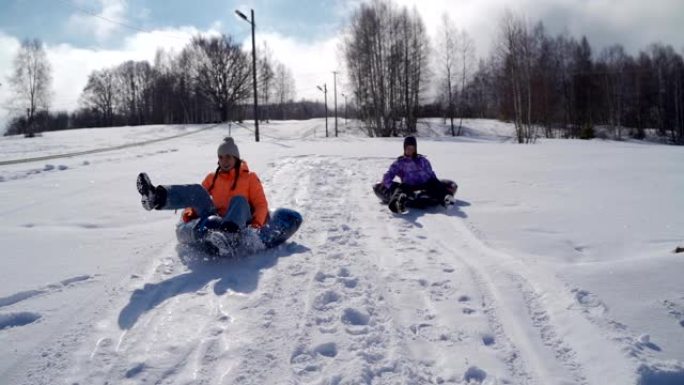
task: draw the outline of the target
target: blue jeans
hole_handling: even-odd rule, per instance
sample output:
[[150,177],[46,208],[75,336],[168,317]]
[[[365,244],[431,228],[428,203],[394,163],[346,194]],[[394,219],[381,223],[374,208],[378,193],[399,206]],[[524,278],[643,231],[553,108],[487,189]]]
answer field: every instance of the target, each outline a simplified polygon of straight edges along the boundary
[[236,196],[231,199],[225,215],[223,218],[218,217],[216,208],[210,196],[203,186],[196,184],[191,185],[174,185],[162,186],[166,191],[166,202],[159,210],[170,210],[183,209],[189,207],[195,210],[200,218],[178,226],[177,231],[178,239],[184,242],[201,241],[206,230],[207,220],[212,218],[212,224],[218,227],[229,222],[233,223],[243,230],[250,223],[252,216],[251,208],[246,198],[242,196]]

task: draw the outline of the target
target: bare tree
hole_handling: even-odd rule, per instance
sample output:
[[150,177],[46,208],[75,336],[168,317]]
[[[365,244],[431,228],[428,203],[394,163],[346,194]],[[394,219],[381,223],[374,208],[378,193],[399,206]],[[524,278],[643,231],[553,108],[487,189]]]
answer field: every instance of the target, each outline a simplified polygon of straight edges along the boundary
[[151,65],[146,61],[135,62],[133,61],[127,61],[120,65],[115,69],[116,79],[116,87],[118,91],[116,103],[125,119],[128,124],[136,125],[147,124],[149,119],[152,102],[152,89],[154,81],[154,73]]
[[235,44],[230,36],[223,35],[219,37],[194,37],[192,44],[197,47],[201,54],[199,58],[197,78],[197,85],[199,89],[213,104],[222,121],[227,121],[231,110],[237,102],[251,96],[249,79],[250,71],[249,61],[239,45]]
[[[462,135],[462,129],[463,117],[465,114],[466,97],[467,95],[465,91],[466,85],[470,78],[470,76],[475,59],[475,48],[474,41],[464,29],[459,36],[457,49],[461,83],[460,85],[459,110],[460,120],[457,135]],[[453,130],[453,120],[452,122],[452,132]]]
[[430,41],[426,31],[425,25],[415,5],[410,14],[411,30],[411,46],[405,61],[405,71],[409,72],[410,83],[408,85],[412,96],[410,105],[406,106],[406,128],[408,132],[412,133],[416,132],[418,116],[417,111],[423,102],[422,97],[425,91],[431,76],[428,63],[429,61]]
[[370,136],[394,136],[405,133],[415,132],[417,120],[417,111],[428,75],[427,61],[429,44],[423,23],[415,8],[410,14],[405,7],[398,12],[393,2],[385,0],[375,0],[368,4],[361,4],[352,16],[350,25],[342,46],[351,88],[354,94],[361,118],[366,122]]
[[604,67],[602,75],[603,79],[603,94],[605,97],[605,105],[607,108],[607,120],[617,138],[622,138],[622,126],[623,106],[625,90],[625,79],[624,74],[627,58],[624,49],[621,45],[614,45],[604,49],[600,57],[599,61]]
[[498,48],[502,65],[506,68],[507,82],[513,101],[514,121],[518,143],[531,143],[535,137],[531,117],[532,101],[531,78],[531,62],[532,58],[531,45],[526,24],[522,18],[516,17],[507,11],[501,21],[501,36]]
[[277,63],[275,68],[274,85],[274,91],[275,99],[278,104],[281,119],[285,119],[285,104],[291,102],[295,97],[295,83],[294,78],[289,68],[287,68],[283,63]]
[[51,67],[41,41],[37,39],[22,41],[21,46],[17,55],[14,59],[14,74],[8,79],[15,93],[16,99],[22,109],[26,108],[27,122],[27,126],[25,132],[25,136],[33,136],[34,132],[32,126],[36,112],[40,109],[48,109],[51,95]]
[[115,108],[115,95],[119,91],[115,89],[115,76],[112,70],[104,69],[99,71],[95,71],[89,75],[88,81],[81,97],[81,104],[88,108],[92,109],[99,114],[103,126],[112,126]]
[[450,127],[452,136],[456,136],[454,121],[455,110],[454,95],[454,85],[456,73],[457,55],[457,31],[448,15],[445,12],[442,16],[440,28],[438,35],[438,41],[437,46],[439,62],[439,67],[441,71],[440,87],[441,91],[441,96],[445,103],[444,109],[446,113],[445,118],[449,118],[450,122]]
[[259,89],[258,93],[261,99],[261,105],[264,112],[259,114],[262,120],[269,121],[269,115],[270,106],[269,104],[270,98],[273,92],[274,72],[274,63],[273,54],[265,41],[264,43],[262,52],[259,53],[258,68],[258,74],[259,82],[258,80]]
[[179,100],[180,107],[183,113],[183,117],[182,122],[186,123],[202,121],[201,117],[201,110],[199,94],[199,86],[196,84],[199,77],[199,61],[197,58],[203,56],[194,45],[190,44],[183,49],[177,59],[173,63],[173,71],[175,75],[174,91]]

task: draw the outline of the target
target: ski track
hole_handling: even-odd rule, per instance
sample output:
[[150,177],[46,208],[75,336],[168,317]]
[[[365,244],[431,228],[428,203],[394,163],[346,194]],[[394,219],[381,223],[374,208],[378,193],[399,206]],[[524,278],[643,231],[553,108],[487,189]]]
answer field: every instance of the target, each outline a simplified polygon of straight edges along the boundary
[[[547,299],[548,290],[537,289],[534,272],[520,267],[523,262],[488,247],[459,217],[458,207],[445,213],[438,209],[396,217],[371,196],[371,186],[383,173],[386,163],[377,159],[304,156],[280,159],[263,178],[271,207],[293,207],[302,213],[305,221],[297,234],[284,246],[242,259],[223,261],[201,261],[202,255],[179,258],[185,252],[173,242],[164,249],[145,274],[133,277],[124,290],[131,294],[114,297],[121,304],[112,315],[97,323],[91,340],[78,353],[67,384],[128,383],[183,384],[414,384],[435,383],[458,384],[591,384],[600,382],[589,376],[575,348],[555,322],[556,313],[548,303],[572,298],[591,314],[604,312],[589,293],[578,291]],[[463,357],[457,362],[445,361],[443,357]]]

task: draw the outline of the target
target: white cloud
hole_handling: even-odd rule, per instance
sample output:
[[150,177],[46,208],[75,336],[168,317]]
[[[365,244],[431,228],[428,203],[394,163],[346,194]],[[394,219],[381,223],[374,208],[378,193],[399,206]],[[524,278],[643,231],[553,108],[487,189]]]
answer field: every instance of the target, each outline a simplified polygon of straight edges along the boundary
[[[47,55],[52,67],[53,80],[52,84],[53,94],[51,109],[72,111],[78,107],[78,101],[89,75],[92,71],[115,66],[127,60],[146,60],[152,63],[157,49],[161,48],[178,53],[196,34],[213,35],[220,34],[220,24],[214,24],[212,29],[201,31],[193,27],[186,27],[135,33],[125,38],[123,47],[119,49],[106,49],[78,48],[68,44],[46,46]],[[296,83],[298,99],[323,100],[323,95],[315,87],[327,82],[329,93],[329,103],[332,107],[333,76],[332,71],[343,70],[343,66],[337,64],[337,49],[339,38],[332,38],[321,42],[306,43],[274,33],[257,34],[258,45],[265,40],[272,51],[274,58],[288,66],[293,73]],[[12,62],[20,44],[18,39],[5,35],[0,35],[0,73],[3,77],[0,93],[0,105],[5,105],[11,93],[4,79],[12,73]],[[338,75],[338,96],[343,90],[343,77]],[[243,44],[245,50],[251,52],[251,36]],[[0,113],[0,120],[7,119],[10,111],[4,110]]]
[[20,41],[14,37],[8,36],[0,32],[0,116],[0,133],[4,132],[5,125],[7,124],[13,111],[9,109],[11,102],[11,91],[8,79],[12,74],[13,70],[13,60],[20,46]]
[[124,27],[120,23],[124,23],[127,9],[127,4],[125,0],[99,0],[101,7],[100,12],[91,11],[88,7],[91,2],[87,2],[82,0],[75,0],[76,6],[81,10],[69,17],[67,24],[67,28],[69,32],[79,35],[92,33],[98,42],[105,42],[117,32],[118,32]]
[[653,42],[673,44],[677,50],[682,45],[681,26],[684,22],[684,2],[677,0],[594,0],[588,1],[566,0],[469,0],[456,2],[452,0],[395,0],[398,5],[404,5],[411,9],[415,7],[422,16],[429,34],[434,37],[439,26],[441,15],[445,12],[450,16],[457,28],[465,30],[475,39],[478,57],[487,57],[499,32],[499,20],[506,9],[523,16],[531,23],[543,22],[549,34],[556,35],[566,31],[572,36],[579,39],[585,34],[596,53],[608,45],[622,44],[633,56]]
[[[46,46],[46,53],[52,67],[52,82],[53,96],[50,109],[72,111],[77,108],[80,95],[87,82],[87,78],[92,71],[115,66],[129,60],[139,61],[146,60],[152,63],[156,52],[158,48],[178,52],[191,40],[192,36],[199,34],[219,34],[217,30],[200,31],[193,27],[183,27],[175,29],[167,29],[136,33],[126,38],[123,47],[119,49],[93,49],[77,48],[68,44],[61,44],[54,46]],[[6,106],[10,104],[11,92],[6,78],[12,74],[13,60],[20,46],[20,42],[17,38],[0,33],[0,94],[0,106]],[[4,128],[13,111],[4,108],[0,110],[0,131]]]
[[[304,98],[310,100],[323,100],[324,95],[315,87],[327,83],[329,104],[332,104],[333,78],[333,71],[344,71],[344,65],[337,60],[338,45],[341,38],[337,37],[315,42],[306,43],[275,33],[263,33],[257,35],[257,47],[262,47],[265,40],[275,59],[287,66],[292,71],[296,86],[296,96],[297,100]],[[251,52],[251,37],[243,42],[244,49]],[[338,96],[343,90],[343,78],[338,75]]]

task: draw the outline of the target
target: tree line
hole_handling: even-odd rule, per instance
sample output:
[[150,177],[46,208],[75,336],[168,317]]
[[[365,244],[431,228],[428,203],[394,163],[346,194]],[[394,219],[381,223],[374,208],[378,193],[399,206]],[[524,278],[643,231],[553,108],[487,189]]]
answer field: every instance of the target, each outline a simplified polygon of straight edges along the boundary
[[[440,115],[451,122],[448,133],[456,136],[462,134],[462,122],[457,128],[453,118],[490,118],[514,122],[518,143],[530,143],[540,136],[551,138],[591,138],[606,132],[597,130],[599,126],[607,128],[613,138],[644,138],[649,127],[672,143],[684,145],[684,60],[670,45],[653,44],[634,57],[629,55],[621,45],[612,45],[595,55],[586,37],[579,39],[566,35],[550,36],[541,22],[531,26],[524,17],[505,12],[498,25],[499,30],[492,54],[475,64],[474,43],[466,31],[458,29],[447,16],[443,17],[435,42],[430,47],[418,12],[397,7],[392,0],[373,0],[361,5],[352,15],[342,46],[350,84],[360,116],[372,136],[393,136],[414,133],[417,117]],[[426,86],[430,80],[434,81],[438,96],[430,103],[423,103]],[[429,71],[425,63],[428,52],[433,62],[433,72]]]
[[[41,98],[18,98],[28,103],[27,114],[15,117],[10,123],[6,135],[71,128],[153,124],[179,124],[219,122],[249,118],[253,116],[243,104],[252,96],[251,59],[229,35],[209,36],[196,36],[178,55],[162,50],[157,50],[153,65],[146,61],[127,61],[114,67],[94,71],[90,74],[79,100],[80,108],[70,114],[62,113],[47,113],[49,93],[43,93]],[[323,106],[315,108],[305,101],[300,107],[295,101],[295,82],[290,69],[275,59],[269,49],[265,46],[257,65],[261,119],[290,119],[322,115]],[[23,77],[13,76],[18,80],[12,84],[35,84],[25,73],[34,73],[32,63],[24,57],[39,57],[44,66],[49,66],[41,43],[37,40],[23,41],[15,66]],[[37,83],[47,90],[50,80],[47,76]]]
[[[393,0],[370,0],[359,5],[352,13],[340,44],[340,56],[344,63],[353,116],[363,121],[369,136],[398,136],[415,133],[418,118],[440,116],[449,121],[448,135],[463,134],[462,118],[491,118],[513,122],[519,143],[529,143],[540,137],[557,138],[591,138],[608,132],[614,138],[644,138],[649,128],[671,143],[684,144],[684,59],[672,46],[655,43],[632,57],[621,45],[613,45],[595,53],[586,37],[576,38],[563,33],[552,37],[541,22],[531,24],[522,16],[506,12],[500,20],[492,54],[476,63],[473,39],[446,16],[442,19],[435,41],[430,40],[418,10],[396,5]],[[253,118],[250,108],[251,88],[251,59],[228,35],[208,37],[197,36],[176,55],[159,49],[153,63],[130,61],[91,73],[81,96],[81,108],[72,113],[48,113],[50,69],[41,44],[35,40],[24,42],[17,58],[11,84],[26,105],[27,114],[16,117],[10,124],[8,134],[63,128],[150,124],[201,123]],[[325,105],[313,102],[295,102],[295,86],[291,71],[276,59],[265,44],[258,54],[258,78],[261,119],[302,119],[325,116]],[[437,93],[427,97],[430,87]]]
[[672,143],[684,145],[684,59],[671,46],[655,43],[635,56],[629,55],[621,45],[613,45],[601,50],[596,56],[585,36],[578,40],[565,34],[550,37],[541,21],[530,27],[522,17],[507,13],[500,21],[500,32],[494,53],[486,60],[481,60],[466,86],[458,90],[463,100],[462,116],[496,118],[514,122],[519,143],[529,142],[538,137],[592,138],[599,133],[596,127],[603,126],[613,138],[644,138],[646,129],[655,129],[658,134]]

